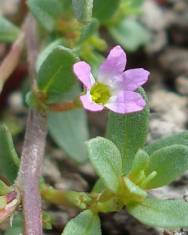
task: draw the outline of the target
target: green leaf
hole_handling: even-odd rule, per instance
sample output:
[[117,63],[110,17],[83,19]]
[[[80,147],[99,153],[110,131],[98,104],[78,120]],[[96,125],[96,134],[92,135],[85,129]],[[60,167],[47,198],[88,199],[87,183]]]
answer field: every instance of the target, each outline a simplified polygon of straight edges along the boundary
[[149,155],[146,152],[142,150],[138,150],[138,152],[137,152],[133,161],[132,167],[129,174],[129,178],[134,181],[135,180],[136,180],[139,175],[140,175],[141,171],[146,169],[148,167],[150,158],[149,159]]
[[72,0],[72,2],[74,13],[78,20],[80,20],[82,22],[88,22],[90,21],[92,17],[93,1],[94,0]]
[[41,66],[47,58],[51,52],[63,43],[63,40],[59,39],[57,40],[56,40],[51,43],[45,48],[40,53],[37,59],[36,65],[37,69],[38,72]]
[[147,192],[142,189],[128,178],[129,177],[124,177],[125,191],[125,204],[127,204],[127,201],[142,201],[146,198],[147,194]]
[[10,43],[15,41],[17,38],[20,32],[20,30],[13,24],[5,18],[1,16],[0,17],[0,41],[2,42],[6,42]]
[[32,13],[43,27],[48,31],[53,31],[54,27],[56,26],[57,22],[61,15],[62,11],[62,5],[60,1],[58,0],[39,0],[41,1],[35,0],[28,0],[27,3]]
[[130,19],[126,18],[118,24],[113,26],[109,29],[111,34],[116,41],[120,44],[126,49],[130,51],[135,51],[141,46],[143,46],[147,44],[150,40],[150,35],[148,31],[138,22],[134,19]]
[[100,220],[98,216],[91,211],[90,210],[86,210],[81,213],[76,217],[69,221],[69,222],[66,226],[62,234],[63,235],[101,235]]
[[93,9],[93,16],[98,19],[99,19],[100,22],[104,23],[108,21],[113,15],[118,8],[119,4],[120,4],[120,0],[112,0],[104,1],[98,0],[94,0]]
[[7,185],[8,184],[5,184],[1,179],[0,182],[0,196],[2,196],[7,194],[11,192],[12,191],[12,187]]
[[56,99],[56,101],[59,96],[61,96],[63,92],[67,92],[73,85],[75,80],[74,75],[72,69],[73,64],[76,62],[76,58],[71,50],[63,47],[62,46],[58,46],[58,47],[51,51],[51,52],[47,57],[46,59],[40,67],[38,74],[38,81],[37,79],[39,89],[45,93],[47,94],[48,100],[50,102],[54,101],[54,99]]
[[157,174],[146,186],[148,188],[153,188],[160,187],[164,185],[168,184],[179,177],[180,176],[188,169],[188,147],[181,145],[173,145],[171,146],[162,148],[153,153],[150,157],[150,162],[147,170],[146,171],[147,175],[156,170]]
[[164,200],[152,198],[147,198],[147,199],[140,203],[136,203],[128,205],[127,210],[128,208],[129,213],[141,222],[145,224],[150,226],[169,229],[182,228],[188,227],[188,203],[182,200]]
[[[57,113],[53,112],[49,113],[48,122],[49,128],[49,132],[51,136],[56,143],[60,148],[63,148],[70,157],[79,162],[83,162],[87,160],[88,159],[87,155],[87,151],[85,143],[89,138],[87,119],[85,111],[82,109],[76,109],[74,110],[73,110],[61,113]],[[78,86],[74,86],[70,93],[64,95],[64,101],[66,96],[67,99],[76,97],[80,92],[80,88]]]
[[14,183],[14,181],[16,178],[19,166],[19,160],[16,152],[14,146],[13,141],[11,135],[6,126],[2,125],[0,127],[0,175],[4,175],[11,183]]
[[119,187],[119,177],[121,176],[122,172],[122,161],[120,153],[116,146],[109,140],[106,139],[102,137],[97,137],[87,142],[87,145],[89,154],[89,158],[93,166],[100,177],[103,181],[107,188],[114,192],[117,192]]
[[[139,149],[143,147],[146,140],[148,131],[149,113],[149,108],[147,104],[145,108],[143,111],[127,115],[122,115],[112,112],[109,113],[107,127],[107,135],[106,133],[107,138],[114,142],[120,151],[121,153],[123,164],[123,169],[126,174],[128,173],[132,166],[132,162],[136,153]],[[145,94],[143,89],[139,89],[144,98],[146,99]]]
[[151,144],[146,146],[144,149],[149,155],[158,150],[164,147],[171,146],[169,145],[179,144],[188,146],[188,131],[184,131],[184,132],[168,136],[155,141],[155,142]]

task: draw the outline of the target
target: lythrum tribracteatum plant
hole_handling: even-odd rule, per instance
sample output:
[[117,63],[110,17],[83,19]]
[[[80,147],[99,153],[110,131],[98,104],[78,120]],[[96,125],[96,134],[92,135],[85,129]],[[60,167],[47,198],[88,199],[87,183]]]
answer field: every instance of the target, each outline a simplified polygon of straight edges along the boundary
[[[75,207],[82,211],[65,226],[62,235],[102,235],[99,213],[117,212],[121,210],[126,210],[138,220],[147,225],[167,229],[174,229],[188,227],[188,203],[183,200],[162,200],[151,195],[149,190],[167,185],[182,175],[188,168],[188,132],[181,133],[166,137],[151,144],[146,144],[149,122],[149,104],[144,90],[141,86],[147,82],[150,73],[142,68],[126,69],[127,56],[120,44],[110,49],[105,60],[104,55],[107,50],[107,43],[100,37],[99,26],[103,26],[118,42],[129,50],[134,50],[148,40],[141,35],[143,31],[138,24],[127,20],[126,1],[116,0],[100,1],[85,0],[79,1],[71,0],[28,0],[25,14],[22,27],[18,28],[3,17],[0,17],[0,41],[13,43],[8,54],[0,66],[0,82],[2,90],[6,80],[18,65],[24,46],[27,52],[27,66],[28,74],[32,81],[32,86],[26,97],[26,102],[29,107],[28,118],[21,159],[16,152],[10,132],[3,124],[0,128],[0,174],[3,176],[0,181],[0,222],[13,215],[17,207],[23,208],[24,228],[20,225],[19,232],[28,235],[43,235],[43,228],[50,227],[51,223],[45,213],[42,214],[41,198],[51,203],[68,207]],[[63,191],[49,186],[41,176],[41,171],[47,132],[48,128],[51,137],[54,141],[67,155],[80,164],[89,160],[95,171],[98,178],[91,192]],[[109,111],[105,136],[89,139],[86,111],[98,112],[105,109]],[[129,2],[129,6],[132,10],[134,5]],[[132,44],[134,34],[138,35]],[[136,3],[136,9],[141,4]]]
[[[86,195],[85,202],[81,204],[86,210],[68,223],[64,230],[63,235],[83,233],[90,234],[96,233],[101,235],[98,213],[104,213],[113,212],[125,209],[133,216],[142,222],[151,226],[169,229],[175,229],[188,226],[187,222],[188,216],[187,212],[188,204],[183,200],[163,200],[155,198],[149,194],[149,190],[163,186],[168,184],[179,177],[188,168],[188,134],[184,133],[165,138],[150,145],[145,145],[148,129],[149,110],[148,103],[144,90],[140,86],[146,82],[150,73],[143,69],[135,69],[124,71],[126,60],[126,55],[120,46],[115,46],[110,52],[107,58],[100,68],[98,77],[94,78],[91,73],[89,65],[84,62],[79,62],[74,65],[74,71],[78,78],[86,88],[85,94],[80,97],[82,103],[85,108],[94,111],[101,111],[105,106],[113,111],[109,113],[107,127],[106,138],[102,137],[98,137],[90,140],[87,143],[89,158],[99,178],[90,195],[90,200]],[[124,94],[122,99],[118,100],[118,95]],[[112,94],[113,99],[109,96],[107,100],[107,94]],[[110,92],[105,92],[107,88]]]

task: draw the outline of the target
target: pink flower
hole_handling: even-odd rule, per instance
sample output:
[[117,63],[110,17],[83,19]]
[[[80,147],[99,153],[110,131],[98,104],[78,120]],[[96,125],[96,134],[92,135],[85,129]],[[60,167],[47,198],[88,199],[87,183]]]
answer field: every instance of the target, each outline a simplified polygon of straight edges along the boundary
[[143,110],[145,102],[141,95],[134,91],[148,80],[149,72],[141,68],[126,70],[125,72],[126,60],[127,62],[125,51],[119,46],[115,46],[110,52],[105,61],[101,65],[99,69],[98,77],[96,79],[92,76],[90,65],[83,61],[78,62],[74,64],[73,68],[74,72],[77,77],[83,84],[86,89],[86,93],[79,97],[85,109],[92,111],[102,111],[105,107],[115,112],[123,114],[135,112]]

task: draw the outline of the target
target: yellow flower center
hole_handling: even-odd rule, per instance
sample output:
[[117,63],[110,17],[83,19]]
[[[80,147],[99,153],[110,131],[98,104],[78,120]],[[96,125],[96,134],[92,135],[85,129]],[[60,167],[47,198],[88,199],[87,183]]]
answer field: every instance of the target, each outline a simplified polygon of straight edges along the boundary
[[90,92],[91,97],[94,102],[98,104],[106,104],[111,96],[111,92],[108,86],[102,83],[95,83],[91,89]]

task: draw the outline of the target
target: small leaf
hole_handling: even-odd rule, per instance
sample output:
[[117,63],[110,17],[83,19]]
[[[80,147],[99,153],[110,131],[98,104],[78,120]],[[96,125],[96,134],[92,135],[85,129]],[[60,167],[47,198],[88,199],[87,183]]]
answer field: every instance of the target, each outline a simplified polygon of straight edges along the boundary
[[5,125],[1,125],[0,128],[0,174],[5,176],[11,183],[13,183],[17,175],[18,170],[19,166],[19,159],[15,150],[12,138],[10,133]]
[[47,57],[46,59],[40,67],[38,74],[38,86],[40,90],[47,94],[49,103],[55,99],[57,100],[60,95],[61,97],[63,92],[67,92],[73,85],[75,80],[74,79],[73,71],[72,70],[72,66],[76,61],[76,59],[74,55],[71,50],[60,46],[59,46],[53,50],[52,51]]
[[114,192],[117,192],[119,187],[119,177],[121,176],[122,172],[122,161],[120,153],[116,146],[110,141],[106,139],[101,137],[97,137],[87,142],[87,144],[89,155],[90,160],[93,166],[100,177],[103,181],[107,188]]
[[[139,47],[147,44],[150,40],[150,35],[148,31],[138,22],[134,19],[128,19],[126,18],[117,25],[115,25],[109,29],[111,34],[117,42],[123,46],[126,49],[130,51],[136,51]],[[139,34],[139,38],[138,36]]]
[[146,171],[147,175],[156,170],[157,174],[147,185],[146,188],[153,188],[160,187],[167,184],[171,183],[174,180],[181,176],[188,168],[188,147],[181,145],[173,145],[171,146],[162,148],[153,153],[150,157],[150,163],[147,170]]
[[54,27],[56,26],[57,22],[61,15],[62,11],[62,5],[59,0],[39,0],[41,1],[35,0],[28,0],[27,3],[32,13],[43,27],[48,31],[53,31]]
[[154,152],[164,147],[170,146],[171,145],[178,144],[188,146],[188,131],[184,131],[184,132],[168,136],[155,141],[155,142],[147,146],[143,149],[150,155]]
[[91,211],[90,210],[86,210],[81,213],[76,217],[69,221],[69,222],[66,226],[62,234],[63,235],[101,235],[100,220],[98,216]]
[[132,182],[128,177],[127,177],[122,178],[124,179],[125,189],[124,188],[125,192],[125,204],[127,204],[127,201],[142,201],[146,198],[147,194],[148,193],[143,190],[137,185]]
[[72,2],[74,13],[78,20],[80,20],[82,22],[88,22],[90,21],[92,17],[93,1],[94,0],[72,0]]
[[150,158],[149,159],[149,155],[146,152],[142,150],[138,150],[138,152],[137,152],[133,161],[132,167],[129,174],[129,178],[134,181],[135,180],[136,180],[139,175],[140,174],[142,170],[144,170],[148,167]]
[[[108,117],[107,130],[107,135],[106,133],[107,138],[114,142],[120,151],[121,153],[123,164],[123,171],[127,174],[131,168],[132,166],[132,162],[136,153],[139,149],[143,147],[146,140],[148,131],[149,113],[149,108],[147,104],[145,108],[142,112],[139,112],[127,115],[121,115],[116,113],[110,112]],[[146,99],[143,89],[140,89],[141,93],[144,97]]]
[[104,23],[108,21],[113,15],[118,8],[119,4],[120,4],[120,0],[112,0],[104,1],[98,0],[94,0],[93,7],[93,16],[98,19],[99,19],[100,22]]
[[[89,138],[87,119],[85,111],[82,109],[77,109],[73,110],[61,113],[49,112],[48,122],[50,135],[59,147],[64,149],[69,156],[75,160],[81,163],[87,160],[88,159],[86,146],[85,143]],[[78,86],[74,86],[70,92],[65,94],[63,100],[68,99],[72,99],[76,97],[76,96],[80,94],[80,89]]]
[[144,202],[139,203],[135,203],[128,205],[127,210],[128,208],[129,213],[141,222],[145,224],[150,226],[169,229],[182,228],[188,227],[188,203],[182,200],[164,200],[152,198],[148,198],[143,201]]
[[6,42],[10,43],[15,41],[18,36],[20,32],[20,30],[13,24],[5,18],[1,16],[0,17],[0,41],[2,42]]

